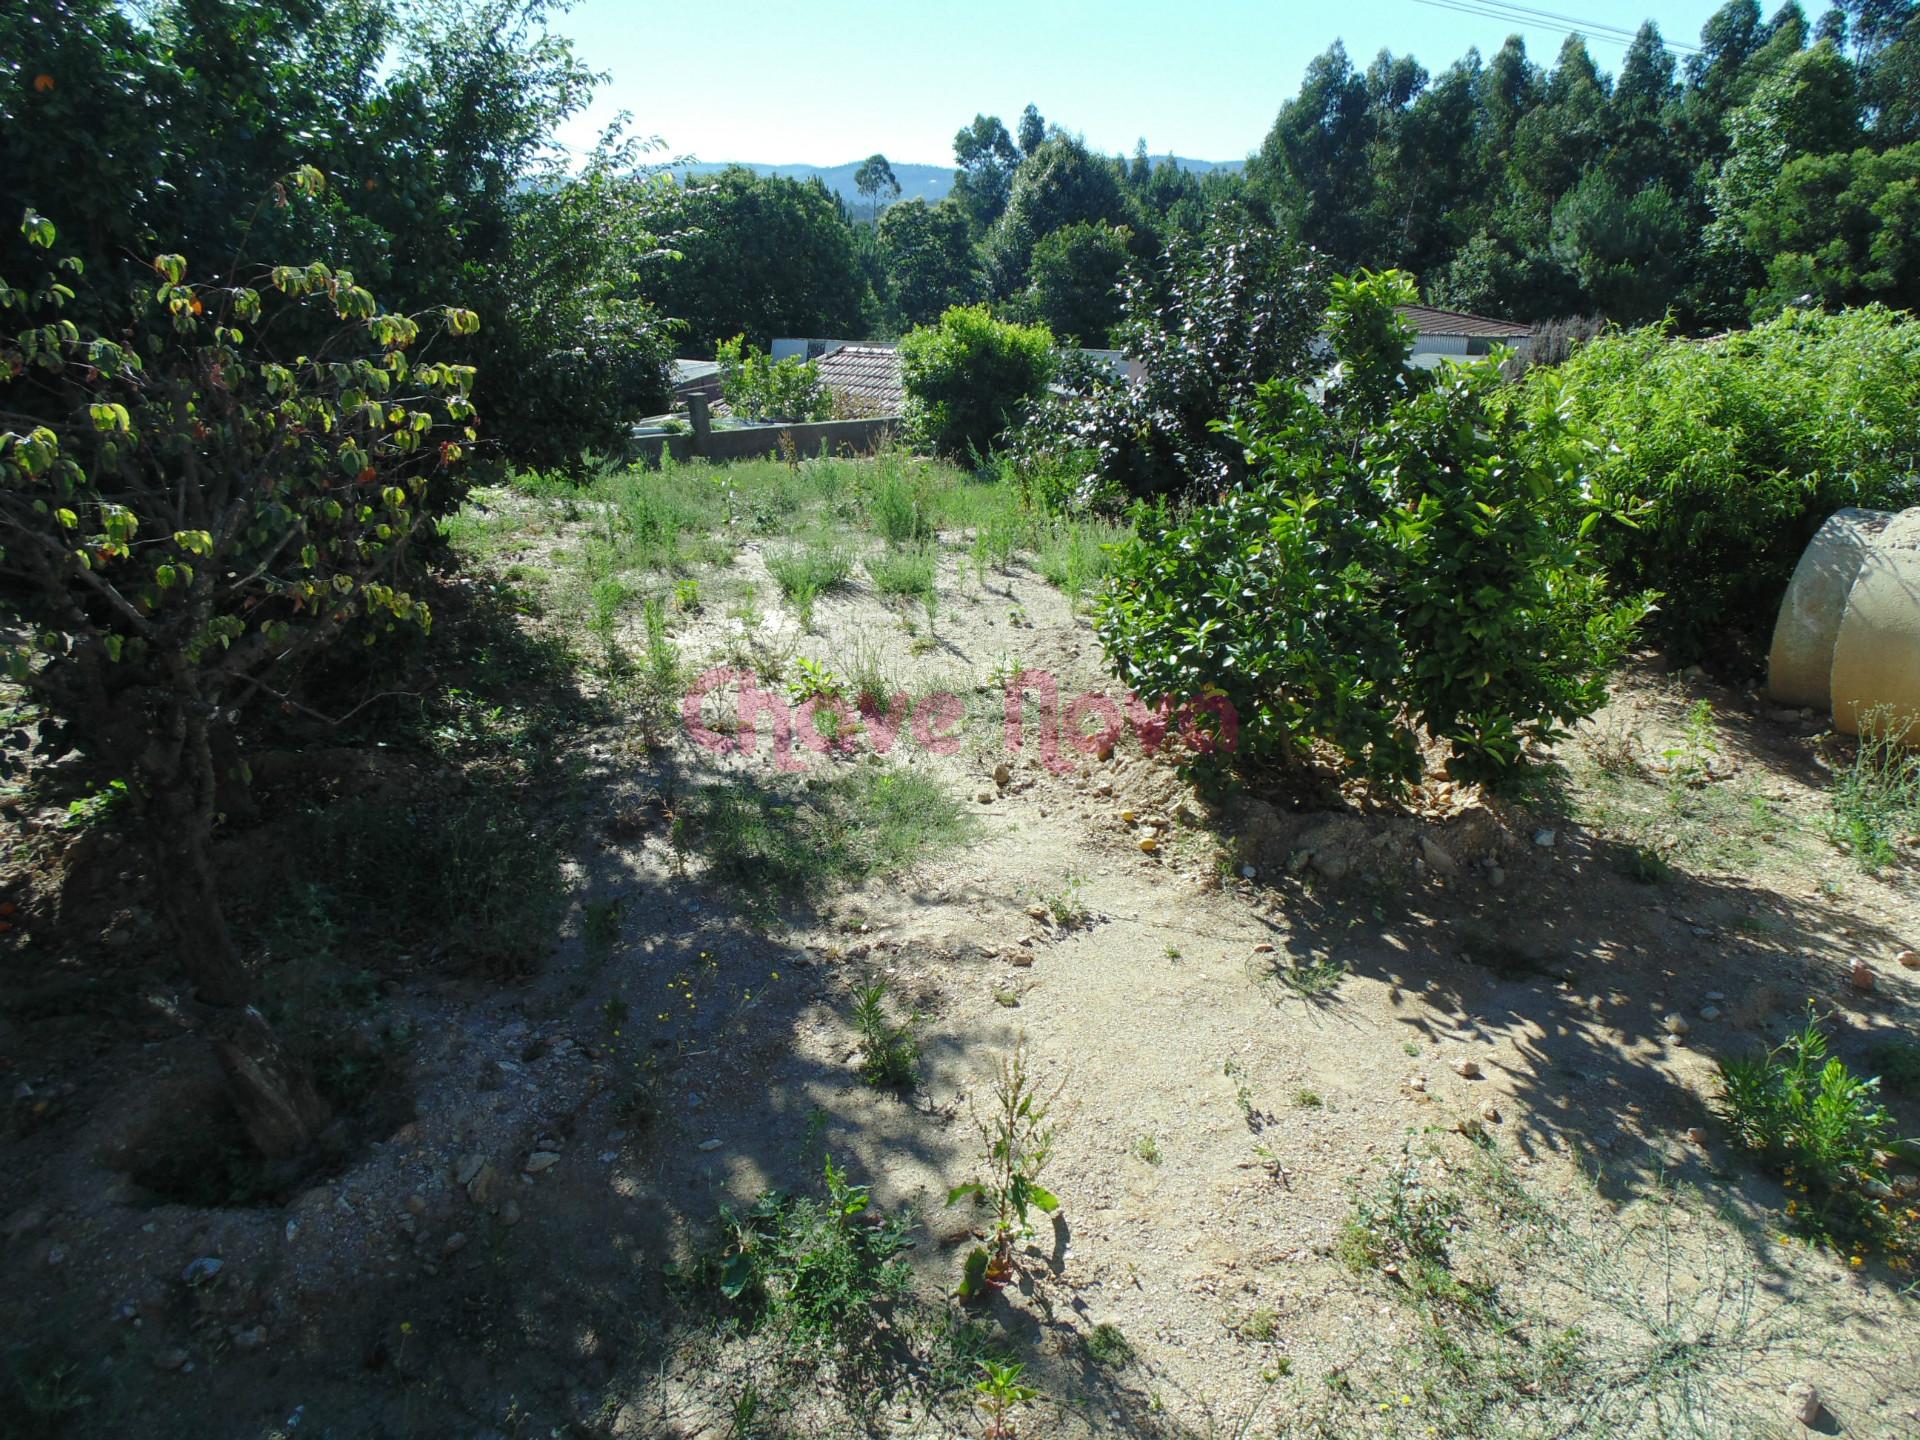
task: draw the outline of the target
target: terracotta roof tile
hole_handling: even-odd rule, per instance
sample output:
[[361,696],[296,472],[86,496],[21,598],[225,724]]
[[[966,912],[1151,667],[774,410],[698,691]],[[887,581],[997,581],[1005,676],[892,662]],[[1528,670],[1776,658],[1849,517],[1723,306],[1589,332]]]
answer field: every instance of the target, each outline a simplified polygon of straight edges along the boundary
[[1522,338],[1531,334],[1531,327],[1527,325],[1430,307],[1413,305],[1399,307],[1399,313],[1416,327],[1418,334],[1435,336],[1485,338]]

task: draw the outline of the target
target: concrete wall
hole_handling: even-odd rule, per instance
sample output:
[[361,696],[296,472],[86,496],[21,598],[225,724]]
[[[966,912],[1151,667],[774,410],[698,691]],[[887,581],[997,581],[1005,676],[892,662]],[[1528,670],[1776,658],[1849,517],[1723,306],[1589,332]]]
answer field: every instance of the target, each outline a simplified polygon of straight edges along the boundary
[[664,454],[677,461],[701,458],[718,462],[781,455],[785,450],[782,437],[789,437],[793,451],[801,457],[817,457],[824,450],[833,455],[862,455],[874,453],[900,428],[900,418],[888,417],[729,429],[703,428],[697,418],[694,434],[637,437],[632,443],[634,457],[656,467]]

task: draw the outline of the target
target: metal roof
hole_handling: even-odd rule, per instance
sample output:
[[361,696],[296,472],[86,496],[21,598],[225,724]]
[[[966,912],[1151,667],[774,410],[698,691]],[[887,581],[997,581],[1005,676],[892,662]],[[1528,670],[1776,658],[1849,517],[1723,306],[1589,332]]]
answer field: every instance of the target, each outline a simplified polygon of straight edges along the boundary
[[1488,338],[1521,338],[1531,335],[1531,326],[1481,316],[1424,306],[1410,305],[1398,307],[1400,315],[1414,325],[1418,334],[1425,336]]

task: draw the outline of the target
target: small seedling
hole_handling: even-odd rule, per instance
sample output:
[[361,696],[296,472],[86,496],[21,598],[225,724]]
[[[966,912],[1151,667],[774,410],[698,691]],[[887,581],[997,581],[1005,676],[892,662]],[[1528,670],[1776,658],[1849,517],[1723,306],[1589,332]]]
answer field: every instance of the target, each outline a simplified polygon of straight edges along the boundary
[[1158,1166],[1163,1158],[1163,1153],[1157,1138],[1150,1135],[1139,1137],[1132,1149],[1137,1157],[1149,1165]]
[[1015,1244],[1032,1233],[1031,1213],[1035,1208],[1050,1215],[1058,1209],[1058,1199],[1038,1182],[1051,1154],[1054,1132],[1050,1111],[1062,1087],[1042,1095],[1030,1075],[1024,1041],[998,1063],[993,1085],[994,1107],[984,1117],[976,1110],[974,1118],[986,1148],[985,1177],[951,1188],[946,1201],[949,1207],[966,1198],[993,1208],[993,1226],[988,1246],[975,1248],[966,1258],[958,1293],[963,1300],[980,1296],[987,1287],[1002,1288],[1013,1274]]
[[1129,1363],[1134,1356],[1131,1345],[1116,1325],[1103,1322],[1095,1326],[1086,1336],[1084,1342],[1088,1354],[1096,1363],[1113,1368],[1119,1368]]
[[1081,880],[1076,876],[1069,876],[1061,888],[1040,897],[1040,903],[1053,923],[1063,929],[1075,928],[1087,920],[1089,912],[1081,896]]
[[988,1424],[985,1433],[987,1440],[1013,1440],[1017,1433],[1010,1417],[1012,1411],[1036,1399],[1039,1391],[1022,1383],[1025,1367],[1023,1363],[982,1360],[979,1364],[984,1377],[975,1386],[979,1406],[988,1416]]
[[1308,1088],[1302,1088],[1296,1091],[1294,1102],[1297,1108],[1321,1108],[1324,1102],[1321,1096],[1316,1092]]
[[884,1004],[888,988],[882,980],[855,990],[854,1024],[860,1036],[862,1051],[861,1074],[869,1085],[901,1092],[911,1089],[915,1081],[919,1047],[913,1033],[920,1016],[911,1014],[903,1023],[895,1024],[888,1019]]

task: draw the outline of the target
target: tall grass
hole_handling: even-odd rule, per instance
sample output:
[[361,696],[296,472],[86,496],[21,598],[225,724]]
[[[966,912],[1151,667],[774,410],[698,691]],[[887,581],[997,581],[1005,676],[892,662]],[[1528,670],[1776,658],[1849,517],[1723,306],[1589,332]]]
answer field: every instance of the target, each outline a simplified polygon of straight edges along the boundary
[[1878,707],[1861,716],[1861,733],[1851,765],[1838,774],[1830,795],[1829,835],[1870,872],[1896,862],[1900,856],[1895,844],[1906,835],[1920,831],[1920,750],[1908,748],[1917,736],[1912,722],[1896,722],[1885,707]]

